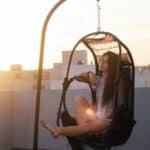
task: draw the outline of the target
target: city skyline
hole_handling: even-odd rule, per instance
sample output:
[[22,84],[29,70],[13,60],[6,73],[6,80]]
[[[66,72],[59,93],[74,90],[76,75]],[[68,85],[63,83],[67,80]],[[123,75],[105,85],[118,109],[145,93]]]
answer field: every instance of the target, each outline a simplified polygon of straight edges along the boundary
[[[76,51],[80,53],[77,53],[75,51],[74,56],[71,64],[74,63],[72,64],[76,65],[74,64],[79,65],[79,62],[83,63],[83,65],[94,65],[93,63],[93,59],[88,59],[88,54],[86,53],[89,53],[85,50],[80,50]],[[69,57],[71,51],[65,50],[67,51],[61,51],[61,53],[62,61],[58,62],[53,62],[52,66],[49,66],[49,68],[43,68],[43,70],[56,69],[54,68],[60,65],[68,65]],[[37,68],[32,68],[28,69],[24,68],[25,67],[21,64],[10,64],[9,68],[6,70],[0,70],[0,72],[7,72],[11,71],[9,72],[22,71],[36,71],[39,69]],[[135,68],[145,68],[149,69],[150,68],[150,64],[146,65],[135,65]]]

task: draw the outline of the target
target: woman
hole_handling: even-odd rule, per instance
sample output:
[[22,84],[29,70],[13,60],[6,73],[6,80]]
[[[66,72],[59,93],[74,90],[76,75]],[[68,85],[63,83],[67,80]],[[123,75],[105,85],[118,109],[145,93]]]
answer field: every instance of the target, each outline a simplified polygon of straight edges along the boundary
[[116,73],[118,57],[118,55],[110,51],[105,53],[104,54],[101,58],[98,59],[99,67],[100,71],[101,69],[101,75],[97,76],[92,72],[89,73],[89,79],[91,83],[95,86],[96,86],[98,103],[97,103],[96,107],[91,104],[89,104],[86,98],[82,96],[78,96],[75,101],[75,115],[78,125],[73,126],[61,127],[56,127],[50,124],[43,120],[40,121],[42,126],[52,133],[51,134],[55,137],[58,137],[62,135],[65,136],[71,136],[69,137],[76,136],[91,133],[104,132],[110,124],[111,122],[111,116],[113,111],[112,108],[112,101],[114,93],[114,88]]

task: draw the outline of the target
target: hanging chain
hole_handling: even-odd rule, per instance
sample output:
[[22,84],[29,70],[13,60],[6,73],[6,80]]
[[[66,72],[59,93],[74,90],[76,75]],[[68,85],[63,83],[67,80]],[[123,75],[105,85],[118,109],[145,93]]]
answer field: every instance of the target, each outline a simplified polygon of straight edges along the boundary
[[97,0],[97,22],[98,24],[97,31],[101,31],[101,22],[100,13],[101,9],[100,4],[100,0]]

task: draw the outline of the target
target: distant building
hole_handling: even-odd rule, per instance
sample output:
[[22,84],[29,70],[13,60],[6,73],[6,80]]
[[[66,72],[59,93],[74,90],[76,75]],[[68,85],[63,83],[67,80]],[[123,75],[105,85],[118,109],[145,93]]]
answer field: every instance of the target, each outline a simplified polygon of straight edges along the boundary
[[[54,68],[50,70],[51,82],[51,88],[58,89],[58,88],[62,88],[62,80],[63,80],[66,73],[68,64],[71,51],[64,51],[62,53],[62,57],[63,59],[62,63],[54,63]],[[87,58],[87,51],[81,50],[82,51],[77,51],[73,57],[73,58],[70,69],[69,74],[70,78],[71,77],[78,74],[82,72],[85,72],[91,70],[91,71],[95,71],[94,61],[93,63],[92,60],[90,64],[89,65],[86,56]],[[135,67],[135,87],[150,87],[150,71],[149,67],[145,66],[141,67]],[[86,88],[85,85],[82,84],[82,85],[78,83],[75,83],[70,86],[73,88]],[[124,53],[123,57],[125,60],[127,56]],[[101,56],[100,54],[98,57]]]
[[[23,70],[23,66],[19,64],[15,64],[10,66],[10,71],[0,71],[0,91],[11,90],[36,90],[37,86],[37,82],[38,74],[37,70]],[[62,83],[67,71],[68,63],[71,52],[72,51],[63,51],[62,54],[63,61],[60,63],[55,63],[53,64],[53,68],[49,69],[45,69],[43,70],[42,79],[42,89],[62,89]],[[87,51],[81,50],[78,51],[74,53],[76,54],[73,56],[73,58],[69,72],[69,77],[72,77],[79,74],[83,72],[86,72],[90,70],[94,72],[95,70],[94,62],[90,62],[90,64],[88,64],[87,57]],[[136,66],[135,69],[135,87],[150,87],[150,67],[148,66]],[[71,84],[70,88],[73,89],[86,89],[89,87],[85,84],[76,81]]]
[[[10,71],[1,71],[0,74],[0,91],[7,91],[18,90],[16,91],[23,90],[35,90],[37,87],[37,79],[38,75],[37,70],[22,70],[22,66],[20,65],[11,65],[11,67]],[[45,70],[47,69],[43,70],[42,79],[42,89],[50,89],[50,70]]]
[[[87,64],[87,52],[84,50],[77,50],[79,51],[75,51],[72,59],[72,63],[73,65],[80,64]],[[63,51],[62,54],[62,60],[63,64],[67,64],[66,65],[68,64],[71,52],[72,51]]]
[[11,65],[10,69],[12,72],[17,71],[22,71],[22,65],[18,64],[15,64]]

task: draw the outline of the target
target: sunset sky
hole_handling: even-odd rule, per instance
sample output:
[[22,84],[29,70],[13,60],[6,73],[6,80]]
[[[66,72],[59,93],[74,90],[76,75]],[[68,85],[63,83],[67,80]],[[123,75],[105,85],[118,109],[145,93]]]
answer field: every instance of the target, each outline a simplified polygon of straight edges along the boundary
[[[0,70],[8,70],[11,63],[12,64],[22,64],[24,69],[33,69],[37,68],[39,55],[40,41],[42,27],[44,20],[50,9],[58,0],[6,0],[4,1],[0,1],[0,42]],[[150,0],[101,0],[101,8],[102,6],[101,15],[101,24],[102,30],[111,32],[118,36],[130,49],[135,61],[135,65],[145,65],[150,64]],[[97,27],[96,0],[67,0],[57,11],[54,15],[49,23],[46,39],[45,50],[45,54],[44,67],[47,68],[51,67],[54,62],[60,61],[61,57],[61,51],[71,49],[78,39],[84,35],[91,32],[96,31]]]

